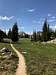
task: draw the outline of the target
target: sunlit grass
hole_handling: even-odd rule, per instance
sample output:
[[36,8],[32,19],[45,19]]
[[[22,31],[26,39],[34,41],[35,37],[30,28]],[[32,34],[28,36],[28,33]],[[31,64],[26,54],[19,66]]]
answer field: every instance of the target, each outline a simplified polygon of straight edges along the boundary
[[56,45],[54,44],[44,44],[36,42],[32,42],[28,39],[20,39],[18,43],[13,45],[19,50],[20,47],[22,53],[23,52],[27,52],[25,53],[24,54],[26,61],[27,67],[27,71],[29,75],[56,75]]

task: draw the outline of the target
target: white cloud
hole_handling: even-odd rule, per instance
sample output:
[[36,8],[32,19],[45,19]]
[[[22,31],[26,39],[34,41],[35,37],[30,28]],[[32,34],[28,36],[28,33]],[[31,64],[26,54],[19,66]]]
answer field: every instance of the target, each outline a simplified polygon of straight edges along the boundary
[[8,21],[14,18],[14,16],[9,16],[11,17],[5,16],[0,16],[0,20],[8,20]]
[[53,19],[55,19],[56,17],[55,16],[50,17]]
[[8,33],[9,29],[6,29],[6,35]]
[[56,29],[56,25],[54,26],[50,26],[51,29],[55,31]]
[[56,16],[53,16],[53,15],[49,13],[48,16],[49,18],[56,19]]
[[48,22],[55,22],[56,21],[56,17],[51,15],[52,14],[48,14],[48,18],[49,16]]
[[30,9],[26,11],[30,12],[34,12],[36,10],[34,9]]
[[49,17],[52,15],[49,13],[48,16]]
[[55,28],[56,30],[56,25]]
[[48,20],[48,22],[53,22],[55,20],[50,20],[52,19]]
[[56,20],[56,19],[49,19],[48,22],[55,22]]

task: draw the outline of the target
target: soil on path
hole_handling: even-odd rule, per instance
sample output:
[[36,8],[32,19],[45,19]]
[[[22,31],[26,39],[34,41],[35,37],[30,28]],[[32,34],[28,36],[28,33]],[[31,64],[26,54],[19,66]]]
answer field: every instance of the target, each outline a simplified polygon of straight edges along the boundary
[[16,75],[27,75],[26,70],[25,60],[23,55],[18,51],[17,51],[13,45],[12,43],[11,45],[12,49],[16,52],[19,58],[18,64],[19,62],[18,67],[16,71]]

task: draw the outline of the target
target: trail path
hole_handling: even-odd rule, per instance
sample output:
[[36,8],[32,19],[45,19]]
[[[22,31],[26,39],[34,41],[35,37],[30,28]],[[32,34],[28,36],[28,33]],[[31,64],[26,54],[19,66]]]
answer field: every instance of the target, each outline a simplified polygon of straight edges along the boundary
[[16,75],[27,75],[26,72],[26,68],[24,56],[18,51],[17,51],[13,45],[12,43],[11,45],[12,49],[16,52],[19,58],[18,64],[19,62],[18,67],[16,73]]

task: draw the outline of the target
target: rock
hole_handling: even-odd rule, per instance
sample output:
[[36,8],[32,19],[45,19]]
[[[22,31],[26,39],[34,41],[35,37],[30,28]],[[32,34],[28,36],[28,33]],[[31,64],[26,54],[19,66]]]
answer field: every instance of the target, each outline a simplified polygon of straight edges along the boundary
[[7,48],[2,48],[0,51],[2,52]]
[[2,53],[3,56],[5,53]]
[[9,53],[7,52],[11,53],[11,51],[7,48],[3,48],[2,47],[1,52],[4,52]]

